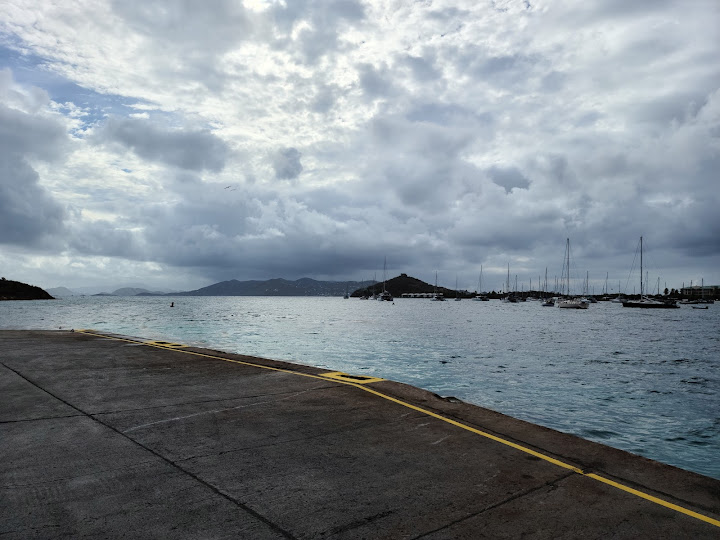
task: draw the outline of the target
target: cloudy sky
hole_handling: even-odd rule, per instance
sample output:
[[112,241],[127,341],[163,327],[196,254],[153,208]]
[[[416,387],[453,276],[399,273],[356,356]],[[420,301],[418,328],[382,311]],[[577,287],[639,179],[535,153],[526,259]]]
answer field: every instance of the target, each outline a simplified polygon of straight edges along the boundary
[[677,287],[691,280],[720,285],[720,3],[715,0],[497,0],[483,1],[241,0],[130,2],[126,0],[3,0],[0,4],[0,275],[49,288],[141,284],[154,288],[193,289],[226,279],[312,278],[345,281],[380,277],[386,256],[389,277],[402,272],[446,286],[475,289],[482,264],[485,288],[499,288],[509,270],[526,288],[547,270],[551,281],[561,274],[566,238],[571,238],[573,274],[589,277],[599,293],[608,274],[611,288],[640,280],[630,274],[639,237],[644,235],[646,268],[651,282]]

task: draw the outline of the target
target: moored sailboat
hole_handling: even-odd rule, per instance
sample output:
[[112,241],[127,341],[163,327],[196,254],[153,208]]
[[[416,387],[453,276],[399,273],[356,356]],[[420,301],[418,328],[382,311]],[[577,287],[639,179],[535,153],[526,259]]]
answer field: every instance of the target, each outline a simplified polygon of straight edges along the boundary
[[383,301],[393,301],[393,297],[391,293],[386,290],[386,257],[384,261],[383,276],[383,292],[379,295],[378,300]]
[[510,291],[510,275],[509,262],[508,264],[508,269],[506,285],[506,295],[502,301],[506,303],[518,303],[518,298],[515,293]]
[[571,297],[570,294],[570,243],[568,237],[566,244],[566,262],[564,263],[566,267],[566,277],[567,289],[566,291],[567,297],[559,299],[556,305],[558,308],[573,309],[587,309],[589,305],[589,301],[585,298]]
[[636,308],[648,308],[665,309],[680,308],[674,301],[662,301],[651,298],[645,295],[643,279],[643,237],[641,236],[639,241],[640,259],[640,296],[638,300],[627,300],[622,302],[623,307]]
[[489,300],[488,296],[482,293],[482,270],[483,272],[482,265],[481,266],[479,278],[476,296],[472,300],[479,301],[489,301]]
[[432,301],[444,301],[445,299],[443,293],[439,293],[438,291],[437,282],[438,278],[437,277],[437,273],[436,271],[434,293],[432,299]]

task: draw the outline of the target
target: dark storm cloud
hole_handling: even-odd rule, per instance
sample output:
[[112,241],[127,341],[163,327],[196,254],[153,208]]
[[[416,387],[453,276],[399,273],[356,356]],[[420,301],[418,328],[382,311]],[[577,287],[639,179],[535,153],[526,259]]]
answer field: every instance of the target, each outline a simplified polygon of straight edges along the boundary
[[142,256],[147,254],[142,253],[137,244],[138,238],[131,232],[118,226],[118,224],[105,221],[86,222],[86,221],[68,229],[70,233],[68,244],[72,249],[84,255],[115,256],[142,260]]
[[170,131],[159,128],[149,121],[140,119],[111,117],[97,133],[95,141],[101,143],[116,143],[132,151],[140,157],[185,169],[197,171],[204,170],[219,171],[224,168],[229,149],[225,142],[208,131],[202,130],[186,131],[176,130]]
[[6,151],[0,147],[0,243],[14,244],[23,246],[36,244],[45,238],[58,234],[62,231],[65,213],[62,207],[39,185],[37,173],[17,154]]
[[293,179],[298,177],[303,170],[303,167],[300,161],[301,153],[295,148],[289,147],[278,150],[272,158],[272,165],[277,179]]
[[515,188],[526,189],[530,186],[530,182],[523,175],[520,170],[514,167],[491,167],[487,172],[493,183],[502,187],[505,189],[506,193],[510,193]]
[[[66,212],[40,184],[37,172],[29,165],[26,158],[54,161],[63,155],[68,146],[68,140],[62,125],[52,119],[10,108],[0,104],[0,243],[23,245],[34,245],[61,231]],[[23,104],[28,105],[29,101],[36,101],[32,92],[27,95],[19,95]],[[10,79],[7,86],[3,85],[5,90],[9,89]],[[32,110],[37,111],[40,107],[32,106]]]
[[11,153],[31,156],[45,160],[54,160],[61,156],[66,149],[68,142],[64,128],[56,122],[18,110],[9,108],[0,104],[0,151],[7,154]]

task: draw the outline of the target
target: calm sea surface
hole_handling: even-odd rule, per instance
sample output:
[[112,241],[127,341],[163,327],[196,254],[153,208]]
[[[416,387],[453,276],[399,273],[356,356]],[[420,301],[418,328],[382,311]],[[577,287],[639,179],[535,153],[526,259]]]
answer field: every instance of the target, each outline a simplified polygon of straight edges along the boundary
[[498,301],[434,302],[422,299],[398,299],[394,303],[311,297],[75,297],[52,301],[0,302],[0,329],[30,329],[87,328],[145,338],[166,340],[238,353],[291,361],[350,373],[377,376],[415,385],[445,396],[451,396],[519,418],[720,479],[720,303],[706,309],[644,310],[624,308],[619,304],[598,303],[583,311],[541,307],[539,302],[504,304]]

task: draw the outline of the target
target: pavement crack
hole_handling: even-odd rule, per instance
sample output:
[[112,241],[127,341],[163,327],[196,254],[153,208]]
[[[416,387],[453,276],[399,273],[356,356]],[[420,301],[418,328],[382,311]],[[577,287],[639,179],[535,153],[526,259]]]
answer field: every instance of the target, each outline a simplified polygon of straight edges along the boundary
[[437,533],[458,524],[483,514],[494,509],[547,488],[554,487],[559,483],[572,476],[578,474],[573,471],[569,471],[552,480],[544,482],[539,485],[517,493],[468,515],[448,523],[433,530],[427,531],[413,538],[412,540],[417,540],[425,537],[429,535]]
[[4,420],[0,421],[0,425],[5,424],[21,423],[61,419],[77,417],[82,417],[86,415],[82,414],[68,414],[70,415],[49,416],[47,417],[31,418],[12,420]]
[[373,523],[373,522],[386,517],[394,513],[394,510],[389,510],[357,520],[344,525],[334,527],[319,534],[321,536],[329,535],[332,537],[363,526]]

